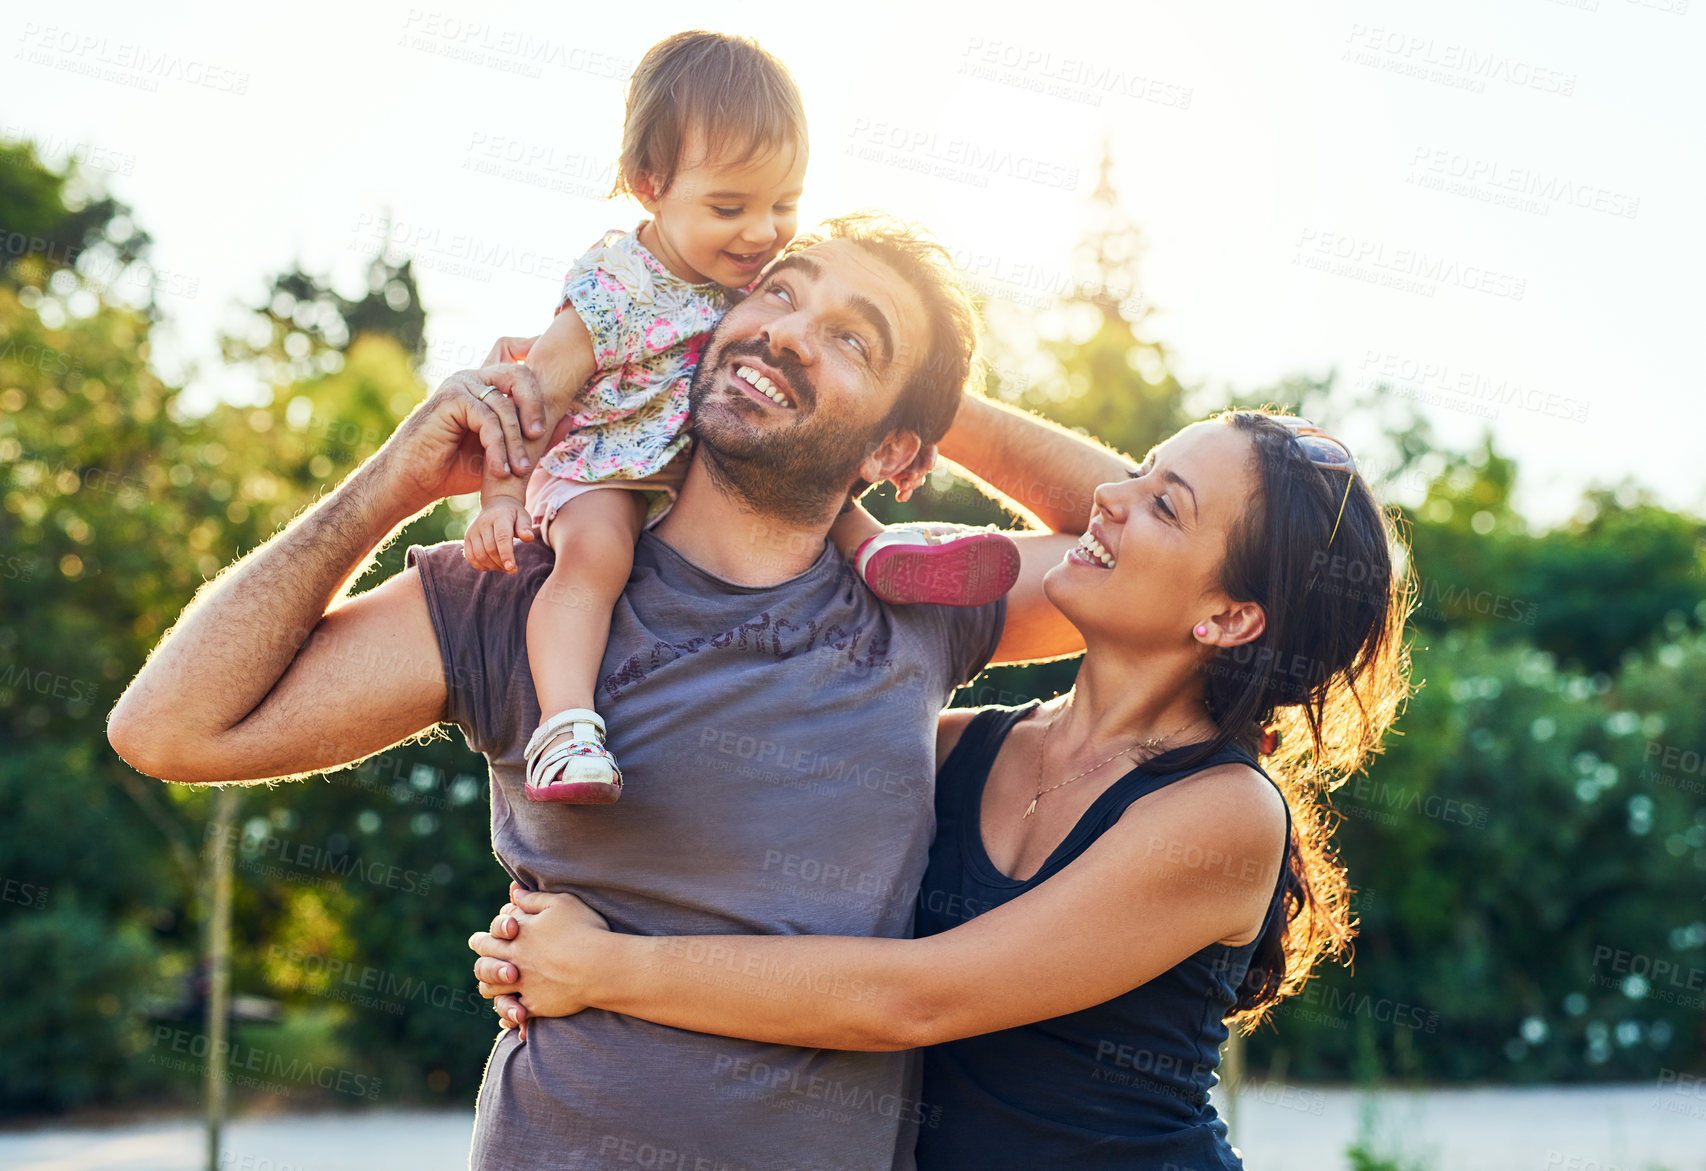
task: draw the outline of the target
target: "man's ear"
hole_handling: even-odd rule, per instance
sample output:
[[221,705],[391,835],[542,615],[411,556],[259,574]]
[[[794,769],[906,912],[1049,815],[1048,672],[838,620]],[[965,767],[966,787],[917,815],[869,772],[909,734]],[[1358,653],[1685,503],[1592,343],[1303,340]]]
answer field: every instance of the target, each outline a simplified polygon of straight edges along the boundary
[[1206,634],[1197,637],[1197,641],[1206,645],[1228,647],[1246,644],[1259,638],[1265,631],[1266,620],[1265,611],[1260,604],[1252,602],[1232,603],[1202,624],[1208,628]]
[[874,484],[879,483],[899,474],[912,464],[921,447],[921,441],[916,434],[908,430],[891,431],[859,466],[859,478]]

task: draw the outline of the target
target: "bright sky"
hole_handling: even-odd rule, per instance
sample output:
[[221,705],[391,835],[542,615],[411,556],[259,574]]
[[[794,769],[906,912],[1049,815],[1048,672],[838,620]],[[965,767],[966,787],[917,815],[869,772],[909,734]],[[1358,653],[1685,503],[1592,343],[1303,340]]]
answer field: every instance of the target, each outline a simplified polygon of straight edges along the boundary
[[[649,44],[678,29],[705,26],[753,34],[791,66],[804,91],[814,139],[803,219],[873,205],[925,222],[950,244],[981,289],[1020,304],[1066,277],[1103,139],[1111,139],[1123,201],[1148,234],[1144,282],[1160,310],[1150,330],[1173,345],[1191,378],[1247,389],[1335,366],[1352,385],[1383,376],[1421,405],[1446,440],[1470,444],[1487,425],[1521,463],[1525,508],[1546,521],[1567,515],[1584,485],[1633,477],[1671,504],[1706,513],[1691,335],[1706,311],[1702,289],[1706,14],[1684,0],[1447,0],[1430,3],[1144,3],[936,6],[887,0],[852,5],[424,3],[90,4],[11,6],[0,22],[0,134],[33,136],[55,162],[76,151],[152,233],[171,331],[160,346],[162,367],[198,360],[200,395],[250,393],[216,369],[215,335],[237,301],[257,301],[264,277],[297,261],[354,291],[387,213],[415,263],[429,316],[430,376],[478,362],[496,335],[537,332],[548,321],[561,273],[604,227],[631,225],[641,213],[600,199],[619,143],[623,80]],[[1327,420],[1355,444],[1370,420]]]

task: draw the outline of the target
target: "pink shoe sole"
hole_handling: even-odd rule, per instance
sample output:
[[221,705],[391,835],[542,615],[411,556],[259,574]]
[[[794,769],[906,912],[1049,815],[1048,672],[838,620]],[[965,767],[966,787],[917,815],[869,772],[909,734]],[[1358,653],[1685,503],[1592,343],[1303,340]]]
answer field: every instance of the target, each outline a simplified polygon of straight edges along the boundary
[[603,782],[558,782],[546,785],[525,787],[528,800],[545,803],[562,803],[588,805],[608,805],[616,802],[621,797],[621,785]]
[[893,605],[930,604],[964,607],[984,606],[1004,596],[1017,580],[1021,557],[1012,539],[1000,533],[982,532],[931,545],[890,545],[874,551],[863,572],[866,583],[879,598]]

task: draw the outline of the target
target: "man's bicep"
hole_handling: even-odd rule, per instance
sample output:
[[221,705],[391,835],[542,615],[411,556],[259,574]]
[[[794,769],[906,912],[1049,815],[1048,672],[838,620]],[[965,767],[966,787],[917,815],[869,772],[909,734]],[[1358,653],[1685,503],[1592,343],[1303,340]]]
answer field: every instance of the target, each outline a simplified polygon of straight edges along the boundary
[[427,729],[445,718],[447,698],[444,663],[418,570],[411,568],[328,612],[307,638],[292,663],[261,705],[227,734],[217,764],[225,779],[256,779],[307,774],[356,761]]
[[1062,558],[1076,540],[1074,536],[1052,533],[1026,533],[1013,535],[1022,555],[1019,578],[1009,593],[1005,626],[991,661],[993,665],[1061,658],[1081,653],[1085,647],[1082,636],[1044,595],[1043,578]]

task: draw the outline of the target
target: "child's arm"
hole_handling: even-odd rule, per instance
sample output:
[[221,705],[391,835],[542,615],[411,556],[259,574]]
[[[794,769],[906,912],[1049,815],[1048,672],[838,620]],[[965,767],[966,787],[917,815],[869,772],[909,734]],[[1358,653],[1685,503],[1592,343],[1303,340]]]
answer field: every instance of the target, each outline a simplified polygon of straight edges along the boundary
[[[829,538],[841,554],[851,562],[864,541],[885,531],[885,527],[855,499],[849,502],[830,530]],[[890,479],[896,489],[895,499],[899,502],[906,502],[918,488],[923,486],[936,462],[937,445],[923,446],[911,465]]]
[[861,505],[854,501],[843,511],[834,523],[829,533],[829,538],[843,557],[850,561],[854,559],[858,549],[866,540],[885,531],[884,526]]
[[[527,441],[526,450],[530,467],[537,467],[539,458],[558,441],[555,433],[576,395],[597,371],[590,336],[578,313],[570,308],[558,313],[549,326],[525,354],[526,364],[534,373],[543,392],[546,428],[539,438]],[[515,540],[532,541],[532,523],[525,506],[527,475],[500,476],[488,470],[482,474],[480,515],[471,523],[464,539],[467,562],[476,569],[516,572],[513,550]]]

